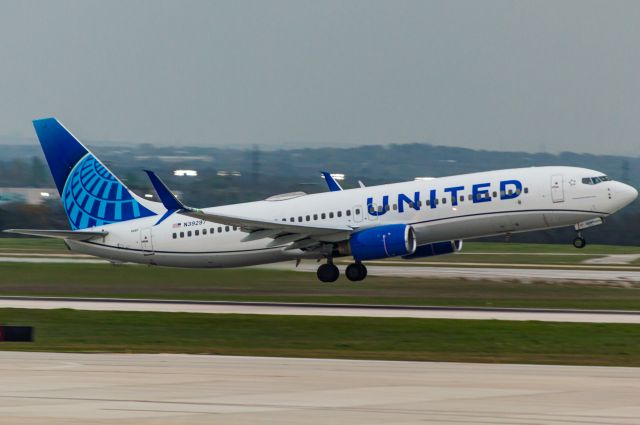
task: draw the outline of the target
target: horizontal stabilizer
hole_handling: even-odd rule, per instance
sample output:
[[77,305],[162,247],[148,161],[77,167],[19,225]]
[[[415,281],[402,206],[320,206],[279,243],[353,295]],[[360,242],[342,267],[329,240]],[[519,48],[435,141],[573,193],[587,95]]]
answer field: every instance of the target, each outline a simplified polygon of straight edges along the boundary
[[33,229],[8,229],[3,232],[10,233],[55,238],[76,240],[81,241],[88,240],[97,237],[103,237],[109,233],[105,231],[90,231],[80,230],[76,231],[68,230],[55,230]]
[[153,171],[148,170],[144,170],[150,178],[152,184],[162,203],[167,210],[172,211],[187,209],[176,197],[162,181]]

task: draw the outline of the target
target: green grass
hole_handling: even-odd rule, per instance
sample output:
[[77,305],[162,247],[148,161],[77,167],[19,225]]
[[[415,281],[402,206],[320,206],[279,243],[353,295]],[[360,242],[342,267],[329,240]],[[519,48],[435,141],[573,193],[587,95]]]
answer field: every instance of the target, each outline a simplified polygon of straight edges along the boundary
[[11,350],[78,352],[187,353],[236,355],[401,360],[519,363],[640,366],[640,327],[636,325],[490,321],[425,319],[239,315],[114,312],[96,312],[65,310],[40,310],[0,309],[0,323],[36,326],[36,339],[35,343],[0,343],[0,349]]
[[40,264],[0,263],[0,295],[67,296],[216,300],[391,304],[567,308],[640,310],[640,287],[617,287],[560,283],[539,283],[527,284],[515,282],[469,281],[459,279],[370,277],[363,283],[350,283],[343,277],[334,284],[320,284],[313,273],[257,269],[178,269],[128,265],[124,266],[65,264]]
[[0,238],[0,253],[5,252],[19,252],[42,253],[69,253],[63,241],[59,239],[45,238]]

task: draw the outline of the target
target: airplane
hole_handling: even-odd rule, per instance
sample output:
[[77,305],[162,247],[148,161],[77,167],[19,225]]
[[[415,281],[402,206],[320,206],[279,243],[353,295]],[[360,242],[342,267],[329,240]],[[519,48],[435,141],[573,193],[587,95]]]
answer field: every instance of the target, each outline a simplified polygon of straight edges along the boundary
[[344,274],[350,281],[359,282],[367,277],[367,269],[363,262],[394,257],[409,259],[454,253],[461,250],[463,240],[497,235],[573,226],[577,233],[573,243],[577,249],[586,246],[581,230],[603,223],[606,218],[634,201],[639,194],[635,188],[611,179],[601,172],[578,167],[550,166],[499,170],[373,186],[344,189],[327,173],[323,174],[331,191],[323,193],[308,194],[298,192],[276,195],[260,201],[206,208],[195,208],[183,204],[152,170],[146,171],[161,202],[150,201],[135,194],[54,117],[32,121],[70,223],[71,230],[9,229],[8,232],[63,239],[69,250],[108,259],[114,263],[127,262],[170,267],[207,268],[240,267],[293,260],[314,259],[322,263],[316,271],[321,282],[335,282],[340,273],[333,260],[339,257],[353,257]]

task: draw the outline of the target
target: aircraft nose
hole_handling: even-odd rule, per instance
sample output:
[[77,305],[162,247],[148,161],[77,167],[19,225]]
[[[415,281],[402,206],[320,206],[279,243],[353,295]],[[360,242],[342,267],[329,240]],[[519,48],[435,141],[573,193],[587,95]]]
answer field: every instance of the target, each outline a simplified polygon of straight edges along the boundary
[[635,201],[638,196],[638,191],[633,187],[629,185],[625,184],[621,184],[621,187],[617,196],[623,204],[625,206]]

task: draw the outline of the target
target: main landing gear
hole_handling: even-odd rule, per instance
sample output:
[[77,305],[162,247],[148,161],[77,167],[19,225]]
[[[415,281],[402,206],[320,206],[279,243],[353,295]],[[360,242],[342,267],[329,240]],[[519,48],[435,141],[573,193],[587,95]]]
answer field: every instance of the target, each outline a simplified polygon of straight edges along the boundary
[[[317,271],[317,277],[322,282],[335,282],[339,276],[339,270],[330,259],[328,263],[320,265]],[[361,281],[367,277],[367,268],[360,262],[356,262],[347,266],[345,273],[346,277],[351,281]]]
[[339,271],[337,267],[330,260],[328,263],[320,265],[317,271],[317,275],[318,279],[322,282],[334,282],[338,279],[339,275]]
[[367,275],[367,268],[360,262],[356,262],[349,265],[346,269],[345,274],[347,278],[351,281],[361,281],[365,279]]
[[586,245],[586,240],[583,238],[581,233],[579,232],[575,239],[572,241],[574,247],[580,249],[584,248]]

